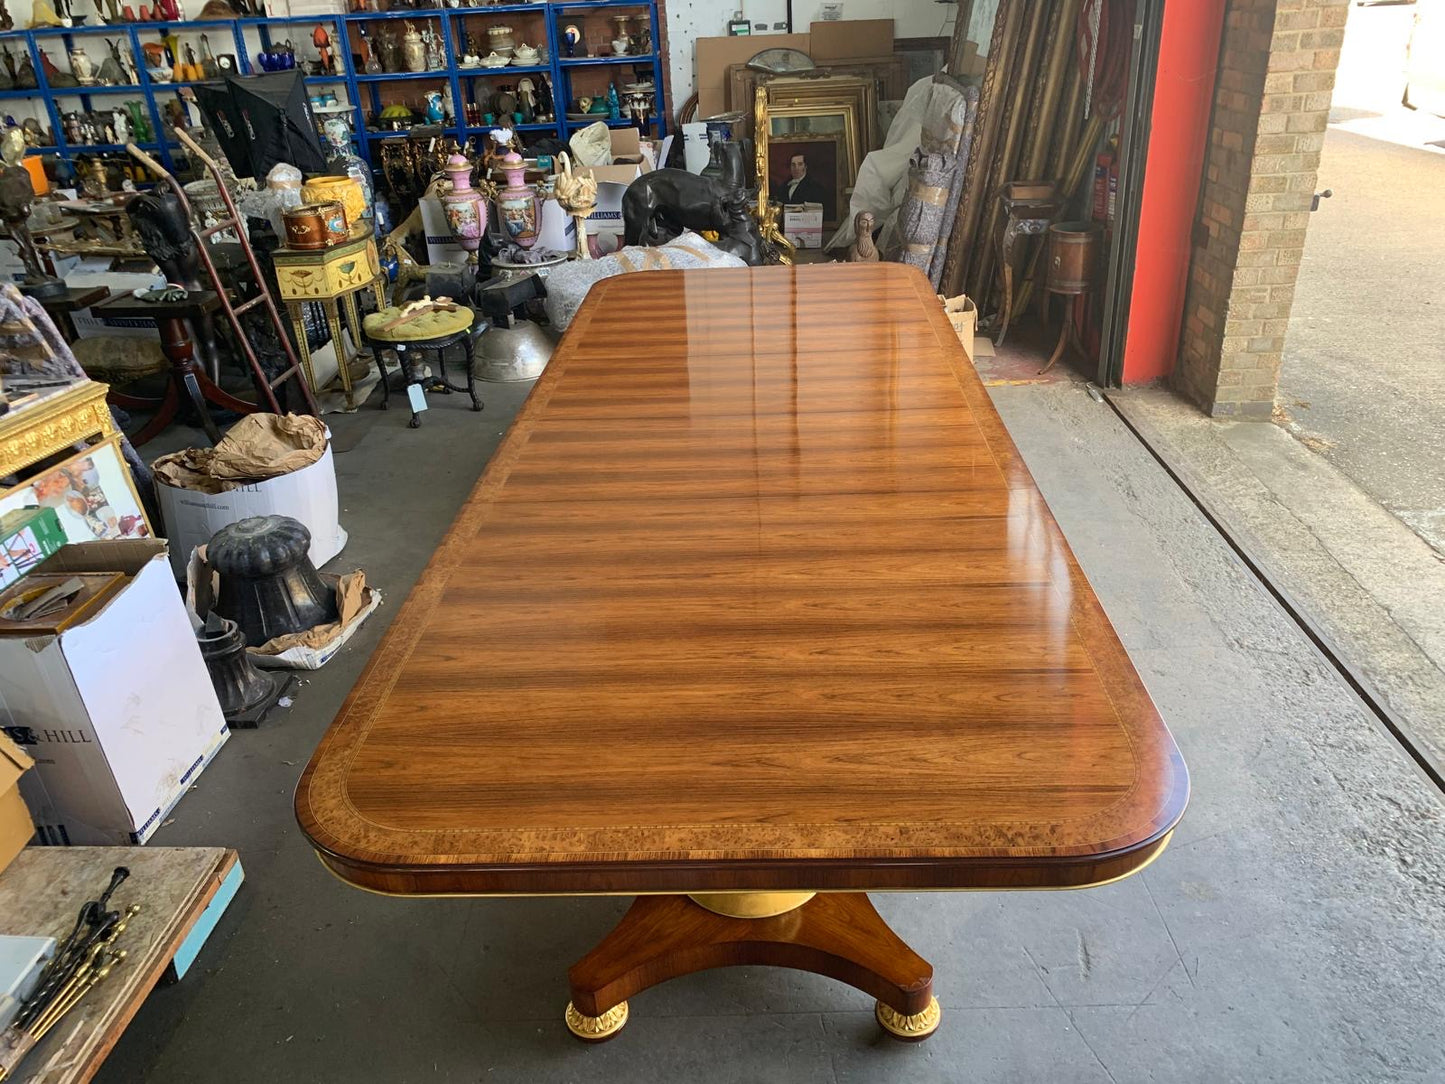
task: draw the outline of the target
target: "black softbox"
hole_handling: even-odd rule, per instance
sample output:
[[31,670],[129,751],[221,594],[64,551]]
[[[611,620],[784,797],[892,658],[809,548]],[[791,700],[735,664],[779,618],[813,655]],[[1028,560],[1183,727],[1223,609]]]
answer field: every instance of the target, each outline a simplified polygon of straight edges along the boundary
[[285,72],[248,76],[227,75],[224,79],[195,86],[195,96],[206,122],[239,178],[252,177],[262,181],[276,163],[290,163],[306,174],[325,172],[325,160],[299,69]]

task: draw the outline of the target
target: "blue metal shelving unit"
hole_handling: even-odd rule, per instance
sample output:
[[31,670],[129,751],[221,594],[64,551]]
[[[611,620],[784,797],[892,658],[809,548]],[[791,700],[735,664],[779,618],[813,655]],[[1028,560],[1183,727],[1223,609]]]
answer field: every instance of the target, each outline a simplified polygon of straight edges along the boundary
[[[163,133],[162,103],[167,95],[195,82],[155,83],[142,68],[138,85],[50,88],[45,78],[39,50],[43,48],[59,68],[64,65],[74,38],[123,38],[139,62],[142,42],[158,40],[173,32],[203,32],[223,40],[227,32],[241,73],[253,72],[246,31],[254,30],[264,50],[273,47],[273,38],[285,40],[288,26],[325,24],[333,32],[338,74],[305,77],[307,87],[343,86],[348,96],[353,130],[360,153],[379,168],[371,147],[377,140],[405,136],[405,132],[366,129],[366,113],[381,111],[381,87],[387,83],[426,80],[449,82],[456,115],[446,131],[462,141],[489,131],[492,126],[467,126],[464,105],[476,101],[476,82],[538,74],[550,76],[556,118],[555,122],[514,125],[520,132],[551,133],[564,140],[570,131],[604,117],[574,122],[565,115],[573,99],[572,72],[611,66],[650,66],[658,109],[647,126],[660,139],[668,132],[657,0],[571,0],[567,2],[501,4],[492,6],[306,16],[105,25],[0,32],[0,45],[21,44],[28,53],[39,83],[39,89],[0,91],[0,100],[41,99],[57,142],[38,151],[67,157],[75,152],[122,151],[122,145],[73,145],[65,140],[61,115],[76,108],[65,100],[78,98],[82,111],[93,111],[92,98],[126,96],[143,101],[153,132]],[[435,72],[370,74],[354,70],[349,26],[396,19],[438,23],[448,67]],[[543,13],[548,64],[497,68],[464,68],[459,66],[459,20],[479,16],[488,18]],[[560,54],[561,27],[592,10],[632,9],[649,17],[654,51],[646,56],[566,58]],[[178,143],[162,138],[141,145],[173,169]],[[630,127],[630,121],[607,121],[611,127]],[[225,53],[228,47],[212,42],[214,52]]]

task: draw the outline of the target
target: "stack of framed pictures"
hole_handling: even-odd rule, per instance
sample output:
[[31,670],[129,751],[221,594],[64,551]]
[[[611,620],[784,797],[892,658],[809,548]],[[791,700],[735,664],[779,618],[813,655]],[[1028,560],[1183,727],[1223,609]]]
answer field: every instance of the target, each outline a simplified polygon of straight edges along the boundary
[[875,80],[856,76],[833,76],[820,78],[774,78],[766,81],[768,125],[767,158],[768,176],[756,179],[774,202],[785,205],[816,203],[823,207],[823,230],[832,231],[847,214],[849,198],[864,156],[875,146],[877,102]]

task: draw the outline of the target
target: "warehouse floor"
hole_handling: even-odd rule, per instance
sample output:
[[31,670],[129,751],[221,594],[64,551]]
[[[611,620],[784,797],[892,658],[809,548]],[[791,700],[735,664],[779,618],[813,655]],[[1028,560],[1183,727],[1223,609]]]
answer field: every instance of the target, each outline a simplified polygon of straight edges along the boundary
[[[295,825],[291,796],[304,764],[525,395],[525,386],[485,385],[486,413],[468,413],[464,397],[436,398],[419,431],[407,430],[405,410],[330,417],[349,546],[330,569],[364,567],[386,602],[349,645],[260,730],[237,732],[151,844],[223,844],[239,848],[248,880],[185,981],[153,993],[97,1078],[107,1083],[198,1084],[252,1080],[341,1082],[942,1081],[1436,1081],[1444,1079],[1445,853],[1441,799],[1109,410],[1073,383],[991,388],[996,404],[1191,767],[1194,798],[1169,850],[1144,873],[1108,887],[1078,892],[880,895],[879,910],[935,966],[944,1026],[929,1042],[909,1047],[879,1036],[868,997],[819,976],[753,968],[696,974],[634,997],[627,1031],[606,1046],[583,1047],[562,1027],[566,969],[621,916],[624,899],[402,900],[369,895],[338,882],[315,859]],[[477,642],[476,666],[506,646]]]

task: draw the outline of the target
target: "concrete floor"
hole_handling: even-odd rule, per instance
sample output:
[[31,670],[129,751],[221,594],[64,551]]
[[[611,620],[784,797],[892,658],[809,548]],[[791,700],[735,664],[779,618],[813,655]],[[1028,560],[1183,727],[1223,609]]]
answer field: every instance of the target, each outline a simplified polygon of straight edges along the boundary
[[1162,388],[1135,388],[1111,392],[1109,397],[1262,570],[1392,714],[1439,774],[1445,777],[1445,563],[1440,554],[1338,468],[1277,426],[1213,420]]
[[1322,152],[1317,187],[1335,192],[1311,218],[1287,336],[1278,399],[1291,431],[1346,474],[1445,556],[1445,458],[1439,454],[1445,428],[1445,269],[1440,250],[1445,231],[1445,119],[1400,106],[1404,52],[1415,5],[1351,6],[1331,117]]
[[[259,731],[236,733],[153,844],[227,844],[240,848],[248,881],[187,979],[152,995],[98,1077],[104,1083],[205,1084],[242,1079],[329,1082],[621,1081],[828,1082],[1438,1081],[1444,1079],[1445,853],[1441,801],[1114,416],[1073,384],[993,388],[999,409],[1190,764],[1194,798],[1172,846],[1145,874],[1084,892],[881,895],[879,909],[936,966],[945,1024],[931,1041],[911,1047],[880,1038],[867,997],[821,977],[762,969],[723,970],[677,980],[635,998],[627,1032],[605,1047],[583,1048],[562,1027],[566,969],[621,916],[623,899],[404,901],[370,895],[336,882],[313,858],[293,821],[292,794],[303,765],[501,434],[526,389],[491,385],[481,417],[440,399],[419,431],[406,430],[404,411],[328,418],[344,451],[336,460],[350,544],[332,568],[365,567],[388,601],[345,651],[301,689],[294,706]],[[505,645],[477,643],[477,666]]]

